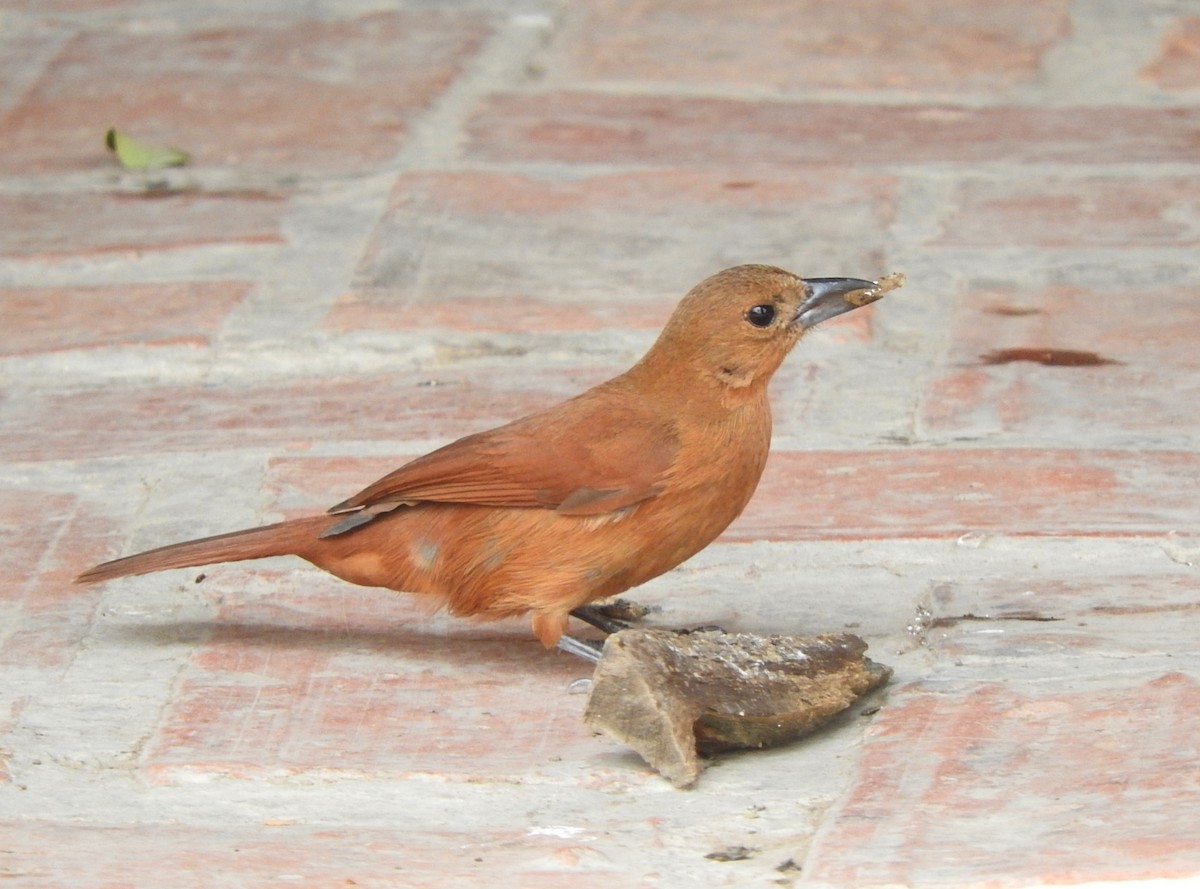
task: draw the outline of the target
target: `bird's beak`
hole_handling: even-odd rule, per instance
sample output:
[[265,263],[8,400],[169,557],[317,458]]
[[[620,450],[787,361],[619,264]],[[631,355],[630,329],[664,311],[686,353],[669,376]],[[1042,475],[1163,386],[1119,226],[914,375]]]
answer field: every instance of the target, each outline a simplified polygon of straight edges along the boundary
[[794,321],[807,330],[819,323],[880,299],[885,294],[876,281],[853,278],[807,278],[802,280],[810,292],[798,308]]

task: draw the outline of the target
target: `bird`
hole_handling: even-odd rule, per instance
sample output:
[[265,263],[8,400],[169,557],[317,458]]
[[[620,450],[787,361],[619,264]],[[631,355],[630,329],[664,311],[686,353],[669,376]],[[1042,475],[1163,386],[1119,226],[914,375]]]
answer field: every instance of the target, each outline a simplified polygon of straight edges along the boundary
[[717,538],[749,503],[767,462],[773,425],[767,383],[803,334],[821,322],[874,301],[898,284],[885,279],[802,277],[775,266],[752,264],[728,268],[701,281],[682,298],[649,351],[627,371],[570,399],[499,427],[465,436],[405,464],[324,513],[173,544],[102,563],[78,575],[76,583],[92,583],[158,571],[287,555],[297,556],[349,583],[415,594],[457,616],[494,620],[528,615],[533,635],[547,648],[563,643],[571,614],[587,619],[588,604],[618,595],[678,566]]

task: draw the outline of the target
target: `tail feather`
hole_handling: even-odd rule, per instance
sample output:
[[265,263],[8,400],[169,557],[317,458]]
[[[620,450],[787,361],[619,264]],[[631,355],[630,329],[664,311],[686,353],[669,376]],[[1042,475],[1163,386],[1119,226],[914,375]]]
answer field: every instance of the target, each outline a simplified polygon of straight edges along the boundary
[[168,545],[97,565],[74,578],[76,583],[96,583],[124,576],[138,575],[163,570],[294,554],[338,517],[314,516],[305,518]]

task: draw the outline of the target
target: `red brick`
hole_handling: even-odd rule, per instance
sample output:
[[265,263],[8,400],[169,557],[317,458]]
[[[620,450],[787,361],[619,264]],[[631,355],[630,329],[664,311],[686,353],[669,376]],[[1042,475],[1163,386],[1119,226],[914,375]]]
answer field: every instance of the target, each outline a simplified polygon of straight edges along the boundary
[[265,447],[276,453],[330,441],[332,429],[342,440],[393,441],[402,453],[408,440],[447,440],[494,426],[569,397],[611,375],[612,369],[594,368],[552,373],[539,366],[522,365],[499,375],[493,370],[435,371],[439,385],[425,385],[431,372],[378,377],[297,380],[249,388],[152,387],[126,390],[119,389],[50,391],[37,398],[11,399],[4,407],[6,424],[0,430],[0,459],[45,460],[124,455],[151,450],[157,453]]
[[500,94],[490,99],[471,119],[466,154],[473,159],[500,161],[558,161],[576,163],[730,166],[750,164],[927,164],[945,162],[1067,163],[1074,165],[1127,162],[1193,162],[1200,133],[1200,108],[1082,107],[1052,108],[765,102],[713,98],[550,92],[534,94]]
[[813,0],[759,0],[735,4],[673,0],[632,4],[618,0],[590,0],[568,25],[565,35],[550,52],[547,78],[554,83],[578,79],[608,83],[641,82],[799,92],[817,89],[931,89],[937,92],[1000,91],[1035,79],[1044,53],[1070,32],[1068,1],[1045,3],[1032,0],[1008,4],[946,0],[857,0],[834,4]]
[[17,354],[73,348],[117,345],[184,344],[203,347],[230,310],[242,300],[251,285],[241,282],[164,283],[64,288],[0,288],[6,337],[0,347],[0,354]]
[[1200,476],[1200,455],[1187,451],[1042,450],[1025,448],[930,449],[773,452],[760,486],[744,515],[727,531],[727,539],[852,539],[902,537],[954,537],[973,530],[1015,535],[1074,535],[1125,536],[1200,533],[1200,515],[1196,514],[1194,493],[1179,481]]
[[330,579],[302,575],[305,587],[259,601],[221,591],[237,583],[238,573],[224,572],[206,591],[225,600],[218,612],[211,637],[197,649],[143,761],[146,774],[159,783],[186,780],[200,771],[247,779],[285,772],[337,772],[402,775],[425,773],[476,779],[539,770],[553,757],[579,760],[604,749],[579,722],[582,698],[565,693],[567,684],[582,674],[576,660],[543,650],[521,620],[483,626],[451,619],[440,631],[418,599],[382,590],[355,588]]
[[1089,571],[1086,565],[1076,575],[1064,576],[1062,566],[1050,565],[1014,570],[1003,579],[976,577],[939,581],[933,592],[926,642],[943,662],[992,665],[1008,659],[1024,661],[1028,670],[1058,658],[1094,656],[1119,657],[1189,652],[1194,646],[1194,621],[1200,614],[1200,601],[1193,570],[1173,562],[1150,560],[1152,573],[1116,573],[1109,564]]
[[257,19],[257,25],[198,32],[121,33],[113,30],[81,33],[69,43],[26,99],[0,123],[6,133],[6,149],[0,156],[0,172],[22,173],[105,168],[113,164],[102,144],[105,131],[115,125],[148,142],[176,145],[190,152],[198,164],[252,166],[274,169],[365,169],[390,160],[399,150],[411,115],[425,107],[446,87],[487,34],[483,18],[463,13],[391,12],[338,21]]
[[1175,20],[1164,35],[1159,55],[1139,73],[1142,78],[1164,89],[1173,90],[1194,90],[1200,87],[1200,16],[1185,16]]
[[62,257],[77,254],[117,252],[133,253],[211,244],[281,244],[280,220],[287,207],[282,193],[245,192],[225,194],[179,193],[166,195],[118,193],[52,194],[0,194],[0,214],[7,222],[0,230],[0,252],[9,256],[32,257]]
[[[922,405],[921,418],[926,431],[940,435],[1020,434],[1024,440],[1048,439],[1067,440],[1085,427],[1094,440],[1124,441],[1135,435],[1166,442],[1194,440],[1200,433],[1200,418],[1193,406],[1200,401],[1200,354],[1190,346],[1200,315],[1200,288],[1153,283],[1119,288],[1064,285],[1038,289],[979,287],[971,289],[957,314],[944,369],[932,383]],[[1030,362],[988,365],[988,354],[1018,347],[1086,351],[1114,363],[1096,366],[1047,366]]]
[[967,181],[957,188],[935,243],[956,246],[998,246],[1031,245],[1050,248],[1099,246],[1108,247],[1197,246],[1200,238],[1187,220],[1200,202],[1200,185],[1192,178],[1136,178],[1098,177],[1064,178],[1023,176],[1018,180]]
[[[143,818],[132,824],[57,823],[30,819],[0,821],[4,842],[6,875],[13,887],[71,887],[75,889],[124,889],[152,884],[181,889],[210,889],[214,886],[265,889],[282,886],[378,889],[438,889],[448,886],[470,889],[558,889],[566,882],[579,889],[605,889],[628,881],[628,866],[597,850],[597,835],[590,830],[571,838],[535,834],[521,825],[475,830],[439,828],[425,824],[414,830],[412,811],[404,811],[403,825],[392,829],[331,825],[290,818],[284,810],[279,818],[224,820],[220,823],[156,823]],[[413,788],[398,809],[406,810],[439,791]]]
[[0,53],[0,119],[22,100],[30,88],[39,78],[47,65],[59,51],[66,36],[51,29],[27,29],[11,26],[6,28],[3,37],[3,49]]
[[[44,572],[57,566],[60,557],[57,552],[64,529],[74,515],[78,503],[73,496],[6,486],[6,496],[0,503],[0,545],[9,557],[0,561],[0,600],[17,601],[22,597],[24,590],[34,585]],[[39,524],[31,531],[29,524],[29,503],[38,503]]]
[[7,736],[14,729],[21,714],[28,701],[28,697],[18,698],[11,703],[5,712],[0,712],[0,785],[10,784],[14,778],[8,764],[13,757],[15,744],[11,744]]
[[872,275],[884,272],[879,245],[892,218],[895,181],[889,176],[865,176],[841,170],[785,175],[752,167],[733,173],[718,171],[655,171],[551,182],[521,175],[474,172],[413,174],[398,179],[389,210],[373,234],[352,293],[335,308],[327,323],[336,329],[388,327],[428,328],[435,325],[494,330],[570,330],[615,327],[659,328],[682,293],[721,266],[753,261],[774,262],[811,275]]
[[[0,665],[18,665],[22,667],[60,667],[70,662],[79,644],[90,628],[101,594],[99,589],[72,586],[71,578],[103,556],[113,526],[87,507],[81,507],[73,496],[34,490],[10,488],[0,510],[0,544],[7,556],[0,566],[0,605],[7,617],[0,628]],[[36,504],[36,521],[32,520],[31,504]]]
[[1197,681],[1177,672],[1134,684],[1122,680],[1102,689],[1054,690],[988,684],[961,691],[918,685],[899,689],[872,724],[854,782],[844,802],[827,816],[827,827],[805,863],[805,878],[816,883],[843,886],[1006,886],[1194,876],[1200,869],[1194,826],[1200,818],[1200,800],[1195,791],[1200,745],[1192,720],[1200,699]]

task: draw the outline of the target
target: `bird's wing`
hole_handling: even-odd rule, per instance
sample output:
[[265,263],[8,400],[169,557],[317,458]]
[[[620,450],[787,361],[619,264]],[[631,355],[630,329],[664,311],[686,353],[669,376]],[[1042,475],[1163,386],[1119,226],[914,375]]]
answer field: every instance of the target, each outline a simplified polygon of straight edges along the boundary
[[504,507],[546,508],[570,515],[597,515],[611,512],[656,496],[679,447],[671,426],[644,408],[620,404],[569,403],[486,432],[467,436],[404,465],[331,509],[330,513],[360,510],[376,512],[406,503],[429,501]]

